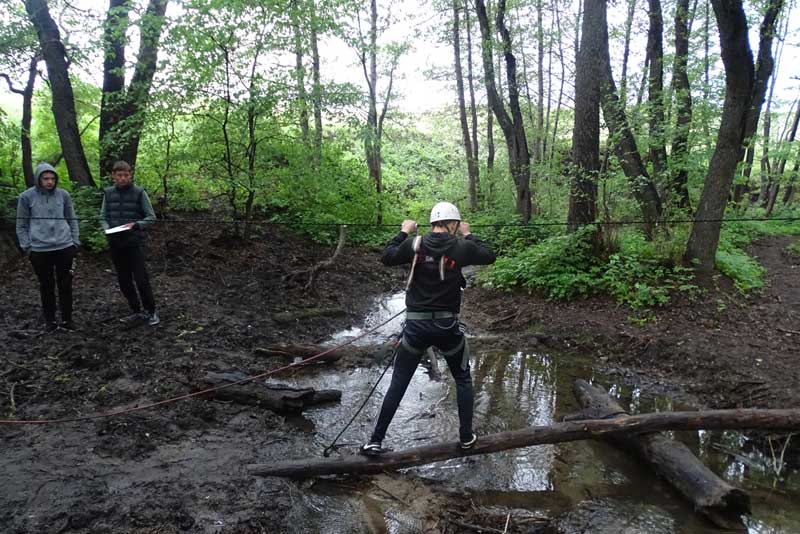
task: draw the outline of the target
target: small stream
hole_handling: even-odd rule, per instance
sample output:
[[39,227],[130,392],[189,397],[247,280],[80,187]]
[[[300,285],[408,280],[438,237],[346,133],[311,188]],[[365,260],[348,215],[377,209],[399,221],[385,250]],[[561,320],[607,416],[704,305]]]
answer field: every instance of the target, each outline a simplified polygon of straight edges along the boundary
[[[473,505],[518,515],[529,514],[558,518],[559,532],[687,534],[721,532],[699,515],[668,486],[630,457],[600,442],[580,441],[443,461],[406,470],[407,475],[435,482],[440,487],[469,494]],[[667,398],[624,386],[592,372],[592,357],[578,358],[541,353],[539,348],[518,347],[515,351],[473,350],[471,363],[475,390],[475,428],[479,435],[552,423],[579,409],[570,389],[575,378],[584,378],[604,387],[633,413],[690,409]],[[751,494],[753,513],[747,524],[749,534],[800,533],[800,472],[784,468],[776,477],[773,456],[762,454],[741,432],[697,432],[676,433],[717,475]],[[441,379],[421,368],[417,371],[390,427],[384,445],[399,449],[431,442],[458,439],[458,424],[454,385],[445,364],[440,360]],[[320,528],[327,532],[418,532],[420,528],[395,499],[378,500],[357,492],[346,495],[322,482],[305,500],[298,515],[309,529]],[[384,367],[356,368],[346,373],[323,370],[296,378],[291,385],[341,389],[342,403],[312,410],[292,423],[311,434],[314,443],[308,454],[317,455],[332,440],[361,403]],[[388,373],[360,416],[340,439],[345,453],[353,452],[368,438],[389,380]],[[336,333],[329,342],[338,343],[386,320],[404,307],[403,293],[379,300],[362,327]],[[360,344],[378,343],[401,329],[402,316]],[[779,459],[782,442],[774,444]],[[365,526],[365,517],[370,517],[371,529]]]

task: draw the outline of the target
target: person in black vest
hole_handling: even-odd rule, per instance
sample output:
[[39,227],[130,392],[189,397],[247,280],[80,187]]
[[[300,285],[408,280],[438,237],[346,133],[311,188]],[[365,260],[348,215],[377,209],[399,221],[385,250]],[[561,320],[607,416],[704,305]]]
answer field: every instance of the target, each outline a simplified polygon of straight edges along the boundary
[[[401,341],[395,355],[392,378],[371,438],[361,449],[362,454],[375,455],[384,452],[382,441],[420,361],[428,347],[435,346],[441,351],[455,380],[459,422],[460,447],[465,450],[474,447],[477,440],[472,427],[474,396],[464,329],[458,318],[461,302],[461,293],[466,284],[461,269],[469,265],[486,265],[495,262],[495,252],[471,234],[469,224],[462,221],[458,209],[452,203],[440,202],[433,207],[430,218],[431,232],[408,240],[409,233],[416,231],[417,225],[413,220],[403,220],[400,233],[389,242],[380,260],[387,266],[411,264],[406,293],[406,320]],[[456,238],[457,233],[464,239]]]
[[104,230],[115,229],[121,230],[107,235],[109,242],[112,259],[116,270],[120,288],[134,314],[123,321],[134,321],[145,320],[152,326],[159,324],[160,320],[156,308],[148,273],[145,264],[144,246],[147,238],[146,229],[156,222],[155,214],[146,191],[132,182],[132,168],[126,161],[117,161],[112,167],[112,178],[114,185],[105,188],[100,214],[100,222]]

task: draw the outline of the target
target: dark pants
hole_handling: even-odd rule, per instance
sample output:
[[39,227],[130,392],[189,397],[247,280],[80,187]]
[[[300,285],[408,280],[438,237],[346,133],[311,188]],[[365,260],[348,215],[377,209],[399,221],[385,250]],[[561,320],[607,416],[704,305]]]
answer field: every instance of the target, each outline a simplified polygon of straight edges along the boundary
[[143,306],[146,311],[152,313],[156,310],[151,286],[145,263],[144,247],[140,246],[121,248],[111,248],[111,255],[117,275],[119,286],[134,313],[140,313]]
[[39,282],[41,299],[44,317],[47,322],[55,322],[56,312],[56,301],[55,288],[58,287],[58,302],[62,320],[66,322],[71,321],[73,304],[72,299],[72,267],[75,248],[71,246],[62,250],[43,252],[30,252],[30,260]]
[[437,347],[443,354],[456,384],[456,393],[460,427],[459,433],[461,441],[468,441],[472,436],[473,403],[474,396],[465,337],[457,319],[437,319],[435,320],[408,320],[405,326],[402,340],[396,352],[391,383],[385,396],[371,441],[376,442],[383,441],[388,427],[394,416],[425,350],[431,346]]

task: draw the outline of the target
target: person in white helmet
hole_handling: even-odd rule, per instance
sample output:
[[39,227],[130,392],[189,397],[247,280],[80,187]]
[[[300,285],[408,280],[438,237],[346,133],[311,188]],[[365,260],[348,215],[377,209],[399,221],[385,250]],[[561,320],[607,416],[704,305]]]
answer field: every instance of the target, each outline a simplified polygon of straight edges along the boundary
[[411,264],[406,295],[406,320],[401,341],[395,356],[392,379],[370,440],[360,449],[364,455],[377,455],[385,451],[382,445],[388,427],[425,352],[429,346],[436,346],[444,356],[456,384],[460,447],[466,450],[473,447],[477,440],[472,427],[474,396],[464,329],[458,318],[460,310],[462,288],[466,285],[460,269],[468,265],[486,265],[495,262],[495,254],[489,247],[471,234],[469,224],[463,221],[456,206],[447,202],[439,202],[433,208],[430,216],[431,232],[408,240],[410,233],[418,229],[414,220],[403,220],[400,232],[387,244],[380,261],[388,266]]

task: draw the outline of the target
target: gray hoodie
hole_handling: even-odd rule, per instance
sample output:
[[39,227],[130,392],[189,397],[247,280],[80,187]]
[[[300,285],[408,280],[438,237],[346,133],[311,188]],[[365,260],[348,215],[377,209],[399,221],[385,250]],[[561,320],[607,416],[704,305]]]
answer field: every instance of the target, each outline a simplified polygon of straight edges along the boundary
[[[18,201],[17,210],[16,231],[20,246],[23,251],[43,252],[60,250],[75,245],[80,245],[78,221],[71,198],[68,192],[58,187],[58,176],[54,168],[46,163],[41,163],[35,168],[34,179],[35,186],[28,189],[21,194]],[[53,172],[56,176],[56,186],[51,192],[41,187],[40,178],[45,171]]]

